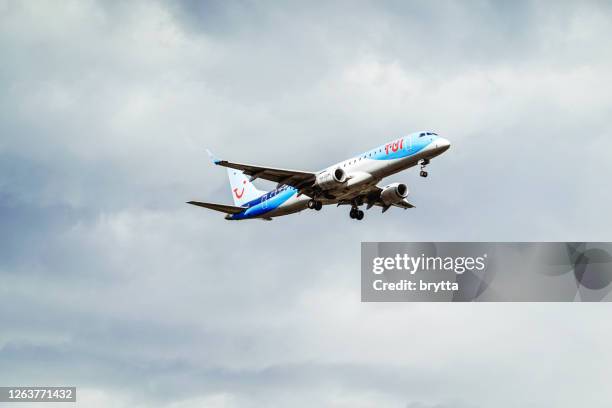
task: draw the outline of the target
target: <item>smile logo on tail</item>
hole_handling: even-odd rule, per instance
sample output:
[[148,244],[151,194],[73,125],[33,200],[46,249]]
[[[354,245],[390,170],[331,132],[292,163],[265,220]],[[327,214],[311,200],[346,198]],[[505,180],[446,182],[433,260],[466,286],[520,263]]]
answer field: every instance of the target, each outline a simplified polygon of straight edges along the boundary
[[[243,196],[245,188],[244,186],[240,192],[238,192],[238,188],[234,188],[233,191],[236,197],[237,198],[239,199]],[[244,179],[243,184],[246,185],[246,180],[245,181]]]

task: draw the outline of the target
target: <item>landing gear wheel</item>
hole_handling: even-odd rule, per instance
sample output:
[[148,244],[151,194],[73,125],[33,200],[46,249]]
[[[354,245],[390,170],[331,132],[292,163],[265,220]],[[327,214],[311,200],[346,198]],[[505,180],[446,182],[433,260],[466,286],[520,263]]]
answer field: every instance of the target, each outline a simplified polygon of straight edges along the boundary
[[422,177],[426,177],[428,176],[428,172],[423,170],[420,171],[420,176]]
[[349,214],[351,219],[353,219],[362,220],[364,217],[364,213],[363,211],[358,209],[359,208],[352,208]]
[[307,203],[307,208],[309,209],[313,209],[317,211],[319,211],[321,210],[323,205],[322,202],[314,199],[310,199]]

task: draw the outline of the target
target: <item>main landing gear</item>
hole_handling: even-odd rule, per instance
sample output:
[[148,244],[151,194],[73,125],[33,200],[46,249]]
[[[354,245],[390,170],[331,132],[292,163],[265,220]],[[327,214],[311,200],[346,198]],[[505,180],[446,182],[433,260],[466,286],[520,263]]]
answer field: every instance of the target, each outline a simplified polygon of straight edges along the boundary
[[323,205],[322,202],[314,199],[310,199],[307,203],[307,207],[310,209],[315,209],[313,210],[319,211],[321,210]]
[[424,159],[423,159],[421,163],[421,167],[420,176],[423,177],[427,177],[429,172],[425,171],[425,167],[430,163],[430,160],[426,158]]
[[353,219],[362,220],[364,217],[364,213],[363,211],[358,209],[358,207],[353,207],[350,211],[350,213],[349,214],[351,219]]

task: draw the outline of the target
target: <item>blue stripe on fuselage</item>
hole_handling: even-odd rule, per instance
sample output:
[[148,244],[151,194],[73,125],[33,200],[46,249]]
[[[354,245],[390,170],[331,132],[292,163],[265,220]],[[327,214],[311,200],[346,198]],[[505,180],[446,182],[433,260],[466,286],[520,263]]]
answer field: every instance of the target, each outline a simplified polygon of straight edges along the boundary
[[279,207],[297,193],[296,189],[290,186],[285,186],[275,189],[267,193],[256,199],[249,202],[244,206],[248,207],[242,213],[234,214],[229,219],[236,220],[253,218],[267,213],[278,208]]

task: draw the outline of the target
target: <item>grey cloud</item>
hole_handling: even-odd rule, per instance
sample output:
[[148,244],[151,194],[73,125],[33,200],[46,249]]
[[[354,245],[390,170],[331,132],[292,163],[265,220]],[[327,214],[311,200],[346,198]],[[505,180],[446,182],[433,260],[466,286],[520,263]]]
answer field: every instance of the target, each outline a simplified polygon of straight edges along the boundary
[[[210,406],[375,406],[444,407],[610,405],[604,381],[608,374],[606,305],[541,305],[527,308],[515,305],[365,305],[359,303],[359,242],[367,240],[608,240],[611,194],[604,188],[612,168],[608,159],[611,70],[609,6],[598,2],[535,3],[332,3],[319,5],[204,2],[68,3],[58,6],[14,2],[0,5],[0,87],[0,275],[4,283],[0,291],[0,383],[70,382],[80,387],[86,406]],[[228,223],[217,214],[184,205],[190,199],[230,202],[225,172],[210,165],[203,148],[234,160],[313,170],[420,127],[436,129],[454,142],[450,151],[431,165],[431,177],[424,182],[412,170],[389,179],[409,183],[415,211],[368,212],[364,223],[352,223],[343,207],[262,222]],[[560,376],[560,372],[596,372],[593,377]],[[143,403],[137,400],[144,392],[151,396]]]

